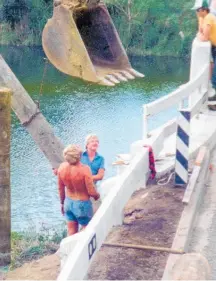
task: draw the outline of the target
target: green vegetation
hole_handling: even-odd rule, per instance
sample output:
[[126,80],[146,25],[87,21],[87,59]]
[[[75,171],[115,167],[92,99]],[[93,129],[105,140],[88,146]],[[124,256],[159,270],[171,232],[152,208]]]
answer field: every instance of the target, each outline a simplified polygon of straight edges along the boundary
[[[190,8],[194,5],[194,0],[177,0],[173,1],[167,0],[158,1],[154,0],[105,0],[106,3],[123,43],[129,53],[143,55],[157,55],[180,56],[185,56],[189,54],[192,41],[196,31],[196,16]],[[44,26],[47,20],[52,14],[52,4],[53,0],[0,0],[0,17],[1,21],[0,28],[1,35],[0,40],[0,44],[29,45],[41,45],[41,34]],[[184,36],[180,36],[179,33],[182,34],[182,31]]]
[[[126,48],[131,53],[144,55],[148,54],[161,55],[179,56],[188,54],[196,31],[196,17],[194,13],[191,9],[195,1],[187,1],[177,0],[173,1],[167,0],[158,1],[154,0],[106,0],[113,19],[118,30],[123,43]],[[179,34],[181,30],[184,34],[184,39],[181,38]]]
[[44,227],[38,234],[34,229],[24,232],[20,233],[16,232],[12,232],[11,239],[11,259],[10,270],[22,266],[26,262],[38,259],[46,255],[54,254],[58,249],[61,241],[66,235],[66,229],[62,228],[63,230],[57,229],[59,230],[49,229]]
[[52,0],[0,0],[0,33],[1,31],[0,44],[3,45],[41,45],[41,36],[43,28],[48,18],[50,18],[52,14]]

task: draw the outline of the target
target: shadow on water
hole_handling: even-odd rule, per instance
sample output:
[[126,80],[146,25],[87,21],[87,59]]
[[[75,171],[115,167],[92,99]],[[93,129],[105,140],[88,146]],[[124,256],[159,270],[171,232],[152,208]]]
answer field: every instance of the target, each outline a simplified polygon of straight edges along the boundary
[[[65,75],[57,70],[48,63],[47,72],[45,76],[42,95],[39,95],[40,87],[44,69],[44,54],[41,48],[13,47],[0,47],[0,52],[11,68],[33,99],[39,100],[41,111],[54,128],[55,132],[65,145],[71,143],[78,143],[83,145],[86,134],[94,132],[100,137],[100,153],[105,156],[106,166],[106,177],[114,175],[115,171],[111,165],[117,153],[127,153],[132,142],[141,138],[142,134],[142,105],[168,93],[184,82],[188,81],[188,63],[180,59],[147,57],[131,57],[133,67],[147,76],[143,79],[138,79],[109,88],[92,84]],[[47,223],[54,226],[63,220],[60,214],[56,180],[52,173],[50,165],[34,143],[31,137],[19,123],[13,114],[12,127],[12,213],[12,225],[15,230],[23,229],[30,223],[37,225],[41,223]],[[155,117],[150,124],[152,128],[171,118],[175,111],[171,110],[159,117]]]

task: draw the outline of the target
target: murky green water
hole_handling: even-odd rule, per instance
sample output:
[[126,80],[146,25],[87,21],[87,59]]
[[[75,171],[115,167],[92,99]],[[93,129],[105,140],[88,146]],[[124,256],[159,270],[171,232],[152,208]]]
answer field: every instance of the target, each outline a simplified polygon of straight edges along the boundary
[[[100,137],[100,153],[105,156],[106,166],[106,178],[116,173],[111,164],[117,153],[127,153],[132,142],[141,138],[142,134],[142,105],[170,92],[188,79],[188,72],[189,64],[181,59],[159,58],[140,58],[135,57],[131,59],[133,67],[145,74],[145,78],[126,83],[122,83],[114,88],[109,88],[92,85],[65,75],[59,72],[48,64],[42,95],[38,95],[44,67],[43,53],[41,49],[4,47],[0,47],[0,52],[22,83],[33,99],[39,100],[42,112],[54,128],[55,132],[61,139],[64,144],[75,143],[83,144],[85,135],[93,131]],[[13,116],[12,125],[11,169],[12,207],[12,230],[20,230],[30,225],[39,227],[43,223],[50,225],[58,225],[63,219],[60,213],[58,196],[55,177],[52,173],[49,163],[34,143],[31,137],[19,123],[15,116]],[[175,111],[171,110],[158,117],[154,118],[149,126],[153,127],[170,118]]]

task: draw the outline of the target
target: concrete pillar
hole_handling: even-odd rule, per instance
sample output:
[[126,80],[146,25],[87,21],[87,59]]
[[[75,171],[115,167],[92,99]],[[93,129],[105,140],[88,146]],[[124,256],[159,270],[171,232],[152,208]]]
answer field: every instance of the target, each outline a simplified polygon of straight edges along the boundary
[[203,68],[204,65],[209,64],[210,67],[210,56],[211,54],[210,45],[211,47],[210,42],[202,42],[195,38],[192,45],[191,57],[190,72],[190,80],[193,80],[200,72]]
[[203,67],[207,65],[209,66],[208,68],[209,70],[206,75],[205,83],[201,84],[203,85],[193,93],[191,95],[189,99],[189,108],[193,105],[197,98],[197,94],[199,94],[199,92],[206,91],[210,91],[210,87],[211,83],[209,83],[210,79],[210,67],[211,47],[210,42],[202,42],[195,38],[192,45],[191,57],[190,72],[190,80],[194,80],[200,73],[202,71]]
[[11,94],[10,90],[5,88],[1,88],[0,91],[0,265],[6,265],[10,263],[11,239],[11,201],[10,196],[11,198],[10,189],[10,145],[11,123]]

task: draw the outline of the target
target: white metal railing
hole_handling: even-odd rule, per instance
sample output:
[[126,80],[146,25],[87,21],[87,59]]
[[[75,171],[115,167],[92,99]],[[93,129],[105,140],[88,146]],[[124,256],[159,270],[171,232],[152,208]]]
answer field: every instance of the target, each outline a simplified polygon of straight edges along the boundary
[[[152,135],[149,134],[148,125],[149,118],[174,106],[179,105],[179,111],[176,112],[176,130],[176,140],[175,179],[175,185],[186,185],[188,181],[189,175],[188,177],[190,143],[191,127],[191,121],[194,116],[200,112],[208,97],[210,61],[210,46],[209,42],[201,42],[195,39],[192,48],[190,72],[190,81],[180,87],[171,93],[155,101],[143,106],[143,140],[146,141]],[[185,101],[187,102],[185,106]]]
[[[209,65],[207,62],[196,78],[181,86],[173,92],[150,103],[143,105],[143,139],[149,138],[148,123],[149,118],[159,113],[175,106],[178,104],[182,105],[182,101],[189,98],[189,106],[193,112],[193,115],[199,110],[202,104],[203,99],[204,95],[207,91],[207,84],[209,73]],[[192,102],[191,98],[192,96],[195,101],[195,106]]]
[[188,107],[184,109],[180,108],[179,111],[179,116],[177,120],[176,146],[176,151],[175,172],[175,185],[187,185],[189,177],[188,173],[189,165],[190,146],[191,126],[191,121],[194,116],[199,113],[202,106],[207,101],[208,93],[207,89],[204,88],[197,90],[193,96],[194,101],[192,103],[192,97]]

